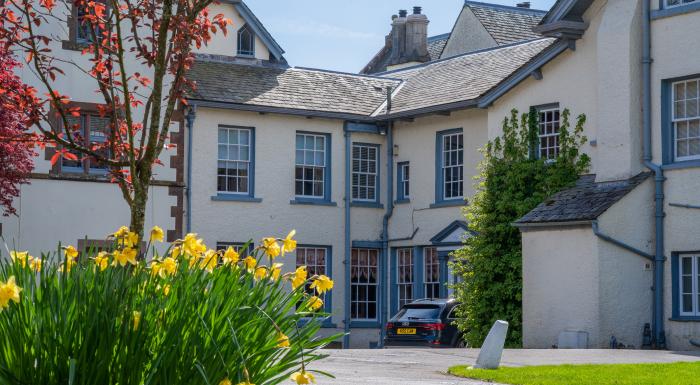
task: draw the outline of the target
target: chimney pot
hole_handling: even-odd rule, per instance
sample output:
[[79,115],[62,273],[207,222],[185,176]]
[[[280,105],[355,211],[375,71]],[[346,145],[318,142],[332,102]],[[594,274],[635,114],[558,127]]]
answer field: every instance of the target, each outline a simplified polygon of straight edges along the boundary
[[413,14],[417,15],[421,14],[422,11],[422,7],[418,6],[414,6],[413,9]]
[[523,2],[518,3],[515,5],[519,8],[524,8],[529,9],[531,5],[531,2],[529,1],[525,1]]
[[407,15],[407,10],[399,10],[399,17],[405,18]]

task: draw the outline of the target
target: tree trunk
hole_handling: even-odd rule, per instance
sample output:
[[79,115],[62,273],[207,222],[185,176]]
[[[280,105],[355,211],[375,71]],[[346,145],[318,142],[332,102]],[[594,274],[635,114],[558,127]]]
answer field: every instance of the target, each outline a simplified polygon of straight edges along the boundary
[[138,234],[140,240],[143,240],[145,222],[146,206],[148,199],[148,185],[147,183],[143,186],[134,186],[134,194],[130,209],[131,209],[131,215],[130,230]]

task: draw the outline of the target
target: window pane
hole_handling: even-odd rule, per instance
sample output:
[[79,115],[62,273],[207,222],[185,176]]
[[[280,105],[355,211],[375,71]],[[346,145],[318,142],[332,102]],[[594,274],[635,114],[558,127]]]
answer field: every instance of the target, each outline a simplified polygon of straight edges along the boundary
[[352,149],[352,173],[353,200],[362,201],[376,201],[377,197],[375,188],[378,175],[378,164],[377,148],[369,145],[353,144]]

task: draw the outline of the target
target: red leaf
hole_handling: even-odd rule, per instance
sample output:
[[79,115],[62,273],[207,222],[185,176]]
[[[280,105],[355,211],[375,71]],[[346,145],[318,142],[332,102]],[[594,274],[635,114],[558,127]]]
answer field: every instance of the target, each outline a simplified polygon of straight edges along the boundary
[[78,157],[74,154],[67,151],[64,151],[63,153],[63,157],[69,160],[75,161],[78,160]]
[[52,156],[50,161],[52,166],[54,166],[58,160],[61,155],[61,153],[59,152],[57,152]]

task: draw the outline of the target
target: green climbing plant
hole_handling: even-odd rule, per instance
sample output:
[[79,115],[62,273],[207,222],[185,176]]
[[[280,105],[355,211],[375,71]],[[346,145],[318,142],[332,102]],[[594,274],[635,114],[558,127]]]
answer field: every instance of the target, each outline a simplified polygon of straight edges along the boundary
[[522,342],[522,267],[521,234],[512,224],[551,195],[574,184],[580,175],[589,169],[590,157],[579,150],[587,140],[583,133],[586,115],[578,115],[573,129],[569,121],[570,115],[569,109],[564,109],[561,114],[559,134],[559,152],[553,159],[544,159],[539,156],[539,122],[537,109],[531,108],[529,113],[520,115],[515,109],[504,119],[502,135],[489,142],[483,149],[484,156],[476,183],[476,194],[465,212],[470,228],[477,234],[466,240],[463,248],[455,252],[454,271],[462,279],[454,287],[456,296],[463,304],[458,324],[469,344],[476,347],[482,344],[493,322],[500,319],[511,323],[505,346],[518,347]]

